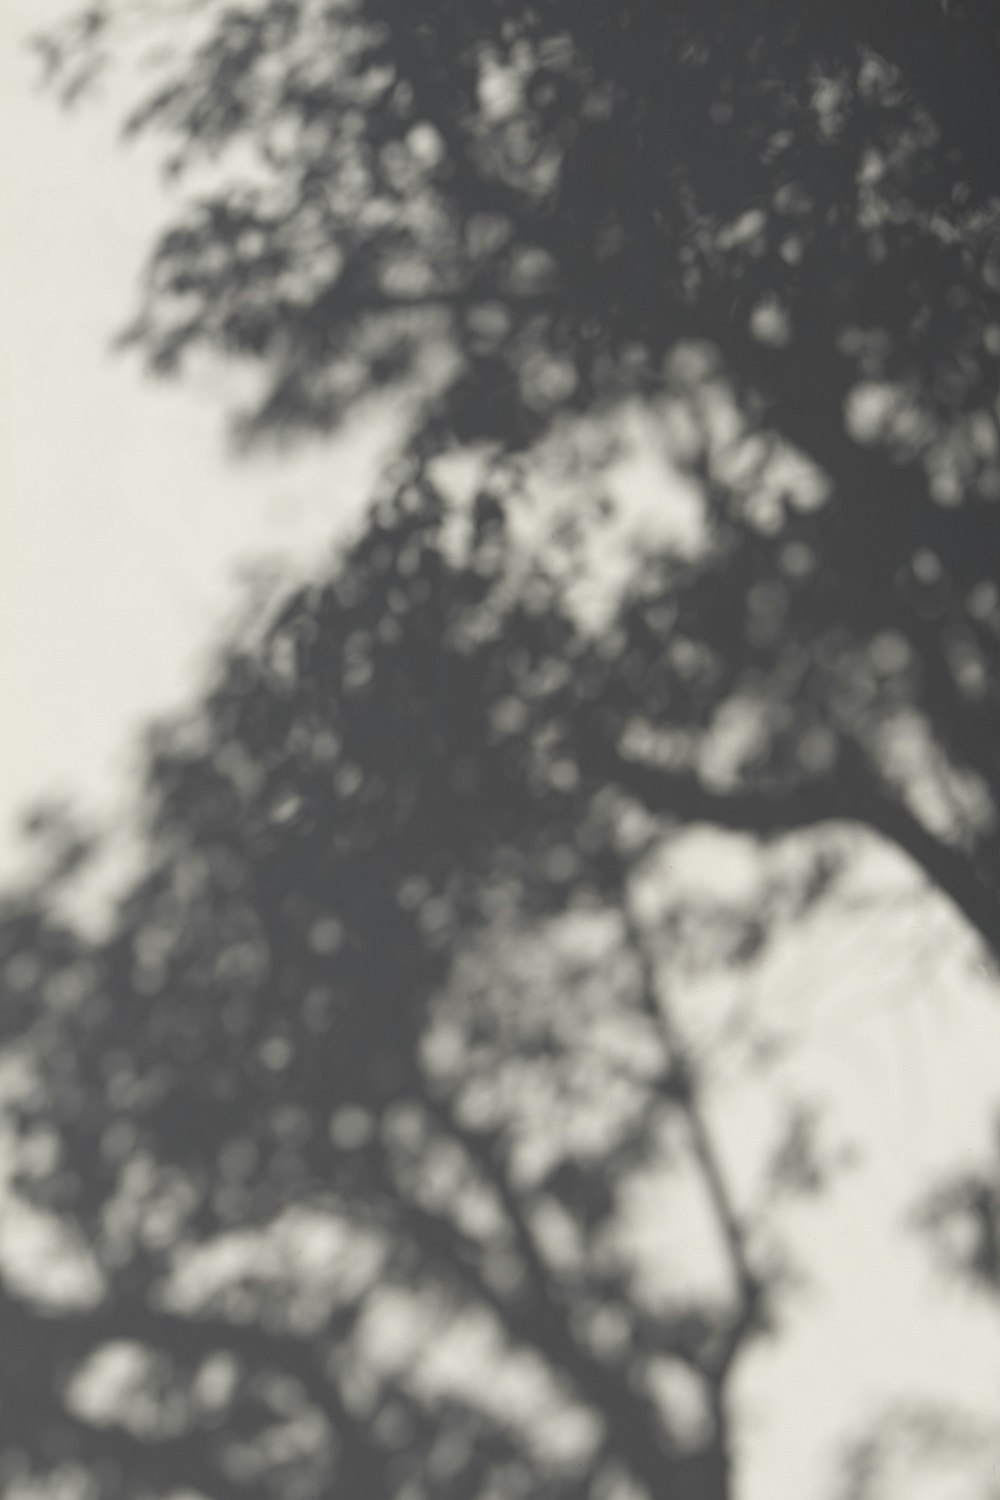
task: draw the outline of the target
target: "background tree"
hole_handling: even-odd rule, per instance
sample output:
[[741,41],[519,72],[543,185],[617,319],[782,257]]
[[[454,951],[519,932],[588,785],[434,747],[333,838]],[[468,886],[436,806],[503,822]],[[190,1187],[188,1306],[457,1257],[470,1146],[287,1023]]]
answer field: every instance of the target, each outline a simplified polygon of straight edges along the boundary
[[[437,492],[412,480],[376,517],[329,583],[292,598],[255,647],[233,652],[196,715],[158,733],[148,761],[148,862],[100,937],[88,937],[58,915],[60,883],[75,878],[83,848],[66,837],[40,887],[9,897],[1,927],[7,1115],[16,1126],[14,1191],[60,1227],[43,1275],[6,1279],[0,1299],[6,1492],[128,1495],[589,1496],[728,1497],[734,1490],[732,1379],[744,1347],[772,1327],[785,1275],[779,1233],[784,1194],[822,1185],[809,1114],[773,1101],[753,1172],[736,1187],[715,1133],[717,1061],[754,1080],[754,1037],[733,1033],[725,1047],[691,1043],[668,987],[710,967],[741,962],[821,892],[834,868],[812,853],[738,903],[657,898],[664,830],[650,821],[630,830],[617,798],[582,791],[537,709],[575,634],[537,574],[516,581],[481,514],[459,557],[444,559]],[[701,1274],[677,1277],[675,1234],[643,1244],[636,1199],[654,1194],[697,1236]]]
[[[155,246],[131,340],[164,372],[198,349],[240,358],[259,372],[259,395],[238,420],[246,439],[331,429],[357,401],[394,384],[414,393],[412,445],[537,459],[542,444],[571,445],[600,422],[613,431],[638,401],[670,455],[697,480],[704,514],[697,559],[646,558],[615,641],[619,711],[576,724],[577,756],[658,812],[766,832],[848,818],[899,844],[997,951],[997,656],[1000,475],[996,401],[1000,332],[993,132],[997,126],[997,20],[990,2],[790,5],[529,3],[270,3],[148,13],[112,3],[93,7],[44,48],[54,77],[72,97],[111,59],[136,52],[143,82],[126,130],[160,133],[182,190],[175,221]],[[707,741],[739,720],[747,748],[722,788],[705,771]],[[633,719],[650,754],[637,767],[622,733]]]

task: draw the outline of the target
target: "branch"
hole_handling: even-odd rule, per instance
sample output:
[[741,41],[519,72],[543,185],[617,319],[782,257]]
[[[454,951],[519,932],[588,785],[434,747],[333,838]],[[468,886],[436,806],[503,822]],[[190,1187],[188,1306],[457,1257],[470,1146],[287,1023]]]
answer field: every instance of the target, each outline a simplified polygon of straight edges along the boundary
[[684,1500],[675,1480],[676,1451],[663,1429],[653,1405],[630,1385],[626,1371],[612,1369],[577,1342],[558,1307],[537,1294],[529,1268],[525,1267],[528,1295],[504,1296],[489,1283],[480,1266],[484,1248],[444,1216],[407,1197],[397,1182],[392,1185],[403,1212],[402,1228],[410,1234],[470,1292],[475,1299],[491,1309],[514,1342],[540,1353],[553,1372],[564,1377],[604,1423],[607,1444],[641,1483],[662,1500]]
[[914,861],[936,887],[945,893],[978,934],[994,960],[1000,962],[1000,898],[995,890],[981,877],[971,856],[937,838],[901,804],[891,799],[873,782],[866,787],[859,788],[847,817],[880,833]]
[[[625,929],[637,961],[640,977],[640,1003],[661,1037],[667,1061],[667,1072],[663,1090],[685,1117],[692,1149],[730,1263],[737,1300],[736,1312],[722,1343],[703,1372],[720,1388],[745,1338],[757,1329],[761,1304],[761,1282],[752,1268],[748,1254],[746,1234],[738,1216],[719,1153],[700,1104],[697,1085],[688,1068],[684,1048],[665,1003],[645,937],[635,915],[626,888],[621,903]],[[676,1079],[681,1078],[682,1087],[676,1088]]]
[[458,1144],[489,1182],[504,1213],[534,1294],[555,1313],[560,1299],[552,1281],[551,1272],[500,1159],[494,1139],[490,1134],[462,1126],[445,1100],[434,1098],[426,1091],[423,1096],[427,1111],[449,1137]]
[[589,744],[580,757],[588,770],[602,775],[654,815],[665,815],[685,824],[707,823],[732,831],[751,833],[763,837],[804,829],[826,822],[849,818],[842,799],[826,784],[768,792],[747,790],[715,791],[707,787],[695,773],[679,772],[629,757],[613,746]]
[[589,736],[579,755],[584,766],[638,801],[649,813],[668,816],[683,824],[707,823],[722,828],[768,838],[833,822],[858,823],[878,833],[910,857],[936,887],[946,894],[980,937],[991,956],[1000,961],[1000,899],[978,872],[972,857],[934,835],[857,762],[842,771],[838,779],[775,790],[712,791],[693,773],[677,772],[628,757],[616,747]]

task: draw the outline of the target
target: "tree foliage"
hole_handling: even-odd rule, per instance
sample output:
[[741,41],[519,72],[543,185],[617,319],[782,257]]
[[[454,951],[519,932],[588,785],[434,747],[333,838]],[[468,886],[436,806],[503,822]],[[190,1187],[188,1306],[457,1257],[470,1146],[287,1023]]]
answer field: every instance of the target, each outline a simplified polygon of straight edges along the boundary
[[[775,1120],[750,1189],[735,1190],[714,1127],[716,1054],[688,1037],[681,997],[708,968],[738,968],[828,890],[838,868],[830,825],[860,824],[896,846],[954,903],[994,957],[1000,950],[1000,589],[998,118],[997,22],[986,0],[814,4],[469,0],[277,0],[138,8],[108,0],[41,44],[54,83],[72,100],[125,57],[139,83],[126,131],[159,135],[177,192],[175,218],[153,249],[129,341],[162,373],[205,353],[241,361],[259,382],[236,427],[245,442],[329,433],[378,392],[406,396],[408,431],[365,525],[325,582],[293,593],[250,646],[234,647],[193,713],[150,739],[144,866],[98,937],[76,928],[60,908],[87,848],[67,834],[44,881],[9,896],[2,917],[4,1086],[18,1196],[59,1225],[68,1287],[5,1279],[0,1322],[23,1361],[4,1364],[0,1398],[18,1433],[0,1482],[114,1494],[337,1495],[406,1500],[730,1496],[738,1447],[731,1388],[744,1348],[777,1325],[783,1281],[776,1187],[819,1186],[807,1114]],[[772,843],[792,830],[811,836],[744,901],[656,895],[656,862],[686,828],[707,823]],[[671,468],[664,513],[682,480],[698,503],[694,540],[647,540],[598,607],[584,598],[631,496],[625,453],[636,412]],[[705,1287],[665,1282],[629,1234],[630,1202],[648,1185],[694,1184],[711,1246]],[[936,1218],[984,1212],[973,1260],[983,1281],[994,1200],[972,1179],[937,1200]],[[569,510],[541,559],[529,539],[556,484]]]
[[[3,1282],[4,1375],[7,1485],[60,1484],[108,1495],[217,1495],[512,1496],[729,1495],[734,1456],[729,1390],[741,1351],[774,1325],[787,1269],[780,1251],[781,1202],[818,1189],[825,1170],[809,1113],[774,1102],[752,1174],[737,1188],[716,1137],[717,1066],[755,1080],[754,1024],[693,1043],[669,987],[747,959],[828,885],[834,867],[821,849],[773,871],[741,902],[695,895],[649,906],[668,829],[629,821],[620,795],[593,791],[549,733],[547,702],[572,650],[583,672],[592,653],[531,569],[512,580],[508,553],[482,524],[446,560],[436,491],[413,482],[381,509],[328,583],[296,594],[254,647],[232,652],[197,712],[155,734],[148,764],[148,862],[100,936],[87,936],[60,915],[58,877],[8,897],[0,930],[13,1198],[56,1226],[47,1265]],[[642,1244],[634,1201],[645,1190],[701,1228],[702,1277],[663,1274],[677,1235]]]
[[[600,422],[613,432],[640,402],[671,459],[696,482],[705,514],[699,557],[644,560],[621,623],[619,677],[675,780],[622,764],[621,714],[587,732],[586,754],[603,745],[602,774],[623,779],[656,810],[770,830],[837,817],[863,822],[900,845],[957,904],[994,952],[998,941],[997,656],[1000,471],[996,401],[1000,339],[997,177],[998,24],[989,0],[819,4],[538,3],[274,2],[165,9],[166,25],[124,4],[97,5],[45,47],[52,74],[71,95],[111,60],[134,55],[143,84],[126,130],[158,134],[181,185],[174,222],[155,244],[131,337],[155,369],[171,370],[196,349],[237,358],[258,372],[259,398],[238,419],[247,438],[331,430],[356,401],[393,384],[412,392],[414,448],[536,458],[541,444],[571,444]],[[705,783],[702,749],[714,726],[742,716],[750,748],[733,771],[730,800]]]

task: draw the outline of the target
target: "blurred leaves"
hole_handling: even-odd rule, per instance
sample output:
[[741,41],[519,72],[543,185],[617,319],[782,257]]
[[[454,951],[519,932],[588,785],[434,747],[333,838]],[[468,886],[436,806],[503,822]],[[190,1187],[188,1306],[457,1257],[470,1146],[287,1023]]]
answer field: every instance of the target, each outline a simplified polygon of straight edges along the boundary
[[931,1195],[923,1206],[918,1217],[918,1224],[931,1234],[946,1269],[957,1273],[979,1289],[995,1297],[1000,1290],[1000,1173],[987,1167],[981,1172],[971,1172],[946,1183]]
[[[258,383],[236,426],[246,443],[333,430],[373,396],[404,396],[409,428],[359,533],[323,580],[292,592],[246,643],[234,642],[194,708],[148,736],[143,865],[100,935],[79,931],[56,898],[84,874],[87,841],[58,817],[39,824],[49,870],[8,897],[0,917],[5,1088],[17,1212],[42,1214],[92,1270],[90,1295],[10,1283],[0,1301],[5,1346],[30,1353],[1,1371],[3,1421],[16,1435],[0,1483],[112,1495],[461,1497],[720,1500],[732,1492],[731,1372],[746,1343],[773,1324],[780,1257],[763,1262],[712,1135],[713,1057],[688,1047],[671,988],[754,966],[772,937],[830,893],[843,859],[827,825],[859,824],[900,848],[997,954],[1000,877],[1000,512],[997,24],[988,2],[839,5],[473,0],[291,0],[146,6],[111,0],[42,41],[49,81],[68,103],[127,63],[127,136],[156,136],[175,197],[125,339],[165,375],[198,353],[240,362]],[[650,923],[637,919],[636,891],[682,830],[703,823],[771,843],[808,830],[802,862],[739,893],[671,891]],[[629,1204],[652,1184],[669,1201],[694,1184],[707,1226],[706,1288],[663,1291],[629,1227]],[[996,1284],[996,1195],[984,1177],[944,1187],[927,1216],[980,1286]],[[825,1184],[808,1105],[761,1144],[757,1217]],[[638,530],[611,589],[612,525],[643,510],[669,511],[683,491],[697,516],[685,540]],[[636,478],[635,415],[665,464],[662,499]],[[881,1455],[861,1454],[853,1494],[871,1493]]]
[[[595,643],[562,607],[558,587],[507,534],[504,507],[487,491],[474,494],[466,520],[419,466],[379,504],[328,579],[281,600],[249,644],[228,650],[197,706],[148,737],[145,863],[98,934],[59,916],[59,886],[44,881],[9,897],[0,931],[10,1083],[4,1094],[15,1218],[34,1213],[57,1233],[76,1276],[57,1291],[55,1253],[33,1274],[3,1277],[6,1346],[37,1350],[31,1369],[4,1365],[3,1420],[17,1436],[10,1472],[128,1495],[185,1486],[206,1494],[320,1494],[331,1482],[382,1495],[581,1495],[627,1471],[646,1491],[724,1495],[730,1437],[719,1401],[741,1349],[765,1324],[772,1293],[767,1265],[758,1270],[704,1115],[696,1078],[710,1063],[688,1058],[668,1021],[664,966],[688,976],[743,962],[809,898],[778,879],[745,895],[753,914],[690,898],[647,939],[623,905],[640,866],[626,834],[625,800],[572,764],[563,725],[577,712],[574,673],[603,672]],[[711,1289],[662,1302],[628,1233],[634,1185],[693,1183],[722,1269]],[[702,1418],[691,1431],[660,1389],[662,1360],[680,1361]],[[755,936],[715,953],[704,935],[730,922]],[[641,845],[643,859],[672,832],[667,824]]]
[[699,546],[641,546],[587,693],[613,721],[578,720],[573,760],[589,756],[611,780],[614,756],[596,748],[624,728],[675,771],[675,814],[724,821],[732,809],[703,790],[752,792],[759,830],[844,817],[902,846],[996,952],[1000,848],[997,558],[1000,554],[998,177],[985,144],[1000,121],[997,19],[986,0],[951,7],[920,0],[911,25],[894,0],[803,11],[780,0],[733,4],[526,4],[440,0],[417,11],[385,0],[284,0],[136,9],[122,0],[75,19],[47,41],[56,79],[115,58],[136,85],[127,131],[157,136],[179,181],[175,212],[151,254],[140,308],[128,336],[156,370],[173,371],[196,349],[248,364],[260,384],[236,425],[244,440],[333,430],[357,404],[388,390],[406,392],[411,455],[483,455],[545,485],[553,452],[573,453],[601,423],[614,432],[642,404],[672,472],[689,480],[700,503]]

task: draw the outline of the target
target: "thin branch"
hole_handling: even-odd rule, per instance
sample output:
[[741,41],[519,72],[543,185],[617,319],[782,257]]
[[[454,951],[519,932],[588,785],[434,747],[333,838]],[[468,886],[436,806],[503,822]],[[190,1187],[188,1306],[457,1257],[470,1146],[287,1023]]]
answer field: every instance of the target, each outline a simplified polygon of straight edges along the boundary
[[837,822],[856,823],[875,831],[908,855],[949,899],[972,926],[995,959],[1000,959],[1000,903],[994,890],[980,877],[973,858],[930,832],[891,792],[857,764],[844,769],[838,777],[797,787],[762,790],[713,791],[695,773],[678,772],[624,755],[617,747],[589,733],[580,757],[587,770],[604,778],[641,803],[650,814],[668,816],[683,824],[705,823],[766,838]]
[[720,1351],[716,1353],[706,1374],[720,1384],[744,1339],[756,1326],[761,1302],[761,1282],[752,1267],[748,1251],[746,1233],[735,1206],[718,1147],[714,1141],[699,1098],[698,1086],[688,1064],[685,1046],[675,1027],[664,997],[649,947],[626,888],[623,892],[621,908],[624,927],[639,970],[641,1007],[655,1026],[663,1044],[667,1065],[662,1081],[662,1091],[684,1116],[694,1156],[728,1257],[737,1296],[737,1311]]
[[[482,1268],[483,1247],[457,1227],[450,1219],[405,1196],[397,1182],[394,1189],[404,1212],[403,1227],[481,1303],[490,1308],[514,1342],[540,1353],[553,1372],[566,1378],[577,1393],[603,1421],[607,1443],[636,1477],[662,1500],[684,1500],[675,1482],[676,1451],[652,1403],[630,1385],[626,1372],[608,1366],[577,1341],[559,1305],[544,1295],[544,1283],[538,1288],[528,1267],[524,1266],[528,1289],[508,1297],[492,1286]],[[535,1268],[545,1277],[544,1262]]]
[[461,1147],[490,1184],[503,1211],[535,1296],[555,1313],[561,1301],[558,1289],[540,1246],[530,1226],[500,1157],[495,1139],[487,1133],[463,1127],[446,1101],[434,1098],[425,1092],[424,1103],[430,1115],[451,1139]]

